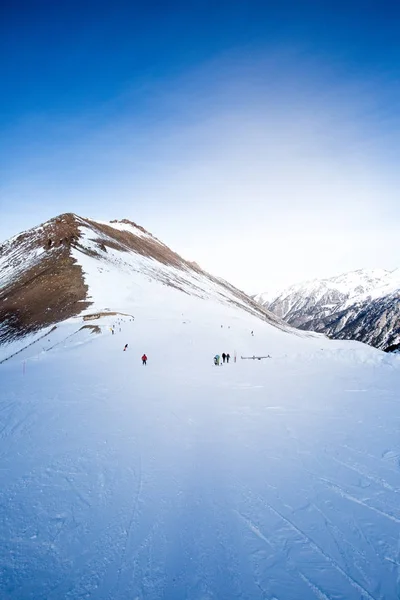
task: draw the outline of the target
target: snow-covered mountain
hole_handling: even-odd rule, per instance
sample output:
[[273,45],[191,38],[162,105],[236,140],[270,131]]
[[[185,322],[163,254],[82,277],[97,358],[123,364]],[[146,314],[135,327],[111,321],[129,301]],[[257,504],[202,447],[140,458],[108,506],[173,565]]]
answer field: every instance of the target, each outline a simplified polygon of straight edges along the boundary
[[305,330],[320,332],[337,339],[352,339],[364,342],[385,350],[395,347],[400,343],[400,268],[392,271],[378,269],[374,270],[359,270],[331,278],[309,281],[291,286],[279,292],[260,294],[254,297],[260,304],[293,326]]
[[[400,453],[398,429],[400,358],[360,343],[329,339],[319,334],[295,330],[230,286],[180,258],[141,228],[129,222],[100,223],[66,214],[2,245],[1,295],[3,342],[0,346],[0,565],[0,598],[10,600],[235,600],[389,599],[398,597]],[[214,354],[230,353],[231,362],[214,367]],[[141,362],[142,353],[149,357],[146,367]]]
[[30,230],[16,236],[0,246],[0,341],[8,341],[57,323],[88,309],[92,311],[116,310],[123,309],[146,294],[147,302],[157,303],[158,286],[153,284],[154,293],[147,293],[148,286],[155,283],[200,298],[238,307],[280,327],[287,327],[284,323],[247,296],[226,282],[209,275],[194,263],[187,262],[141,227],[129,221],[101,222],[83,218],[73,214],[64,214]]

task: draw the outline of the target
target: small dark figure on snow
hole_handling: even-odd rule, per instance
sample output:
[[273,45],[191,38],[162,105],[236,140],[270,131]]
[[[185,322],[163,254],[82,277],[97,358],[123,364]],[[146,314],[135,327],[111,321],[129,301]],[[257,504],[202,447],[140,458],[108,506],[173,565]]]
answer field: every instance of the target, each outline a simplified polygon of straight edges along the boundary
[[142,364],[145,365],[147,364],[147,358],[146,354],[143,354],[142,359]]
[[226,355],[227,354],[223,353],[222,354],[223,363],[225,363],[226,359]]
[[126,343],[123,349],[125,351],[126,351],[128,347],[128,343],[127,345]]
[[226,360],[228,364],[230,359],[230,355],[228,352],[226,355]]

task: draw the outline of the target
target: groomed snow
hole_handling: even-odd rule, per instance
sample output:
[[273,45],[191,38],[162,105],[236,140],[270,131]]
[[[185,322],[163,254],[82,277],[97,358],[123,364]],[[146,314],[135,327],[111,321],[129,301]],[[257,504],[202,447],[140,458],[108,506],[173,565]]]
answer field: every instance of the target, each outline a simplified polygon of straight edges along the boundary
[[[234,294],[232,290],[209,278],[205,275],[183,266],[179,268],[175,266],[162,264],[156,260],[133,252],[122,252],[109,248],[102,258],[90,256],[73,249],[71,254],[82,267],[85,281],[89,288],[88,299],[92,304],[86,312],[90,313],[96,310],[102,310],[106,307],[113,307],[113,310],[124,311],[133,309],[151,311],[155,315],[166,306],[176,314],[180,314],[186,307],[191,306],[196,299],[208,302],[212,302],[213,306],[222,304],[225,309],[235,303],[251,311],[256,312],[244,299]],[[81,244],[88,250],[98,253],[98,243],[93,238],[92,231],[81,227]],[[275,320],[272,314],[270,320]]]
[[[103,293],[103,300],[116,301],[130,316],[106,316],[86,323],[100,326],[100,335],[81,328],[83,319],[70,319],[37,343],[0,366],[0,496],[1,510],[0,531],[0,598],[32,600],[148,600],[229,600],[394,599],[399,595],[400,527],[399,359],[355,342],[331,342],[321,336],[288,334],[216,299],[202,300],[168,287],[133,278],[124,288],[116,275],[104,291],[89,262],[85,265],[92,295]],[[213,367],[213,354],[230,351],[231,364]],[[241,356],[268,355],[269,360],[241,360]],[[143,368],[139,357],[146,352],[149,364]]]

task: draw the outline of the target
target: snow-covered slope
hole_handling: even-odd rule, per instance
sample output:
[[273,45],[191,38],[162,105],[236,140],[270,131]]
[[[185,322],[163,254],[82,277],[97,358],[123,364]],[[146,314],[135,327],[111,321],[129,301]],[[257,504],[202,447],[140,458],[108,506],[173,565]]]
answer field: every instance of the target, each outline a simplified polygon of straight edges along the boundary
[[[306,600],[342,598],[348,600],[396,598],[398,593],[400,513],[398,499],[400,484],[398,422],[399,359],[355,342],[330,341],[323,336],[285,332],[234,305],[189,294],[150,279],[137,295],[131,293],[138,281],[124,287],[119,268],[108,274],[113,284],[101,291],[101,274],[96,259],[87,256],[82,265],[91,294],[100,294],[122,312],[73,316],[49,332],[30,335],[28,346],[0,365],[0,501],[2,508],[0,558],[0,596],[9,600],[71,600],[252,599]],[[230,352],[231,364],[213,367],[214,353]],[[272,357],[260,360],[240,359],[255,355]],[[144,351],[149,358],[146,368],[140,362]]]
[[[0,565],[0,597],[9,600],[235,600],[392,599],[399,595],[400,476],[399,406],[400,358],[356,342],[331,341],[320,334],[294,330],[271,316],[236,289],[193,267],[133,223],[102,224],[74,217],[57,224],[68,231],[49,245],[46,226],[39,245],[45,247],[46,269],[35,253],[29,271],[40,288],[31,288],[24,270],[15,277],[10,266],[7,287],[22,312],[27,292],[40,307],[63,308],[49,297],[50,290],[74,290],[79,309],[43,320],[41,311],[34,312],[38,325],[0,346]],[[213,366],[214,354],[230,353],[231,363]],[[15,242],[10,243],[7,266],[17,250]],[[147,366],[140,363],[143,352],[149,357]],[[27,236],[33,252],[37,239]]]
[[[114,302],[123,303],[126,297],[141,297],[142,286],[147,290],[149,283],[153,282],[205,300],[213,299],[226,305],[236,305],[247,311],[280,327],[287,327],[282,321],[269,313],[253,300],[226,282],[212,276],[193,263],[187,262],[141,227],[129,221],[100,222],[82,218],[73,214],[65,214],[51,220],[4,243],[0,248],[0,342],[9,341],[58,323],[87,309],[103,310]],[[159,293],[157,286],[153,286],[155,295]],[[152,302],[152,293],[147,299]]]
[[260,294],[254,297],[259,303],[292,325],[301,329],[322,332],[334,338],[343,339],[353,339],[365,342],[380,348],[386,349],[400,342],[400,269],[391,272],[377,268],[376,270],[361,270],[326,279],[310,281],[292,286],[280,292]]

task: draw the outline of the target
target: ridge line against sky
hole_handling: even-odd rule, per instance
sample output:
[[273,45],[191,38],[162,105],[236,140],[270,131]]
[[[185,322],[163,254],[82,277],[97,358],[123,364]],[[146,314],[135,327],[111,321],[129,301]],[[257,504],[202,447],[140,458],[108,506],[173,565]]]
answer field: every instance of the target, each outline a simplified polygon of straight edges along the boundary
[[397,234],[400,213],[398,161],[400,40],[397,34],[400,10],[388,3],[274,2],[117,2],[88,3],[79,10],[76,1],[58,7],[49,2],[4,2],[0,29],[1,80],[4,87],[0,99],[0,236],[1,240],[65,211],[96,219],[131,218],[184,256],[251,293],[363,267],[394,269],[399,265]]

